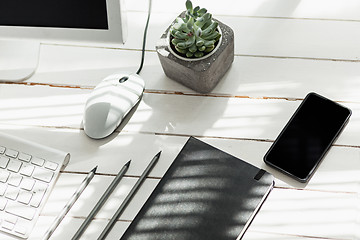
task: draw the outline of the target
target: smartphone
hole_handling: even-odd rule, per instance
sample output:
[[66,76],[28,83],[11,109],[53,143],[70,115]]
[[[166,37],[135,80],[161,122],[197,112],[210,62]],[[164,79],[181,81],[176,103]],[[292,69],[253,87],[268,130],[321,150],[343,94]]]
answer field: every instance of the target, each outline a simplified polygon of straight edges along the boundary
[[286,125],[270,148],[264,157],[265,163],[277,169],[303,183],[308,181],[335,140],[348,121],[351,115],[351,110],[320,95],[315,93],[309,93],[305,98]]

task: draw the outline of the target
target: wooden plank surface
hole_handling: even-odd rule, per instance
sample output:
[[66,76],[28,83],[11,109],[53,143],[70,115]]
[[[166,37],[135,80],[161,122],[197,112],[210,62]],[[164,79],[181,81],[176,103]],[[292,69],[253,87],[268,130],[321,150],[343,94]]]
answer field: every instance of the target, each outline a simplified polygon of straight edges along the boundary
[[[360,50],[354,47],[360,38],[360,32],[351,30],[359,28],[360,22],[354,21],[331,21],[292,19],[263,18],[247,18],[232,16],[219,16],[219,20],[230,26],[234,30],[235,36],[235,54],[240,55],[283,57],[330,60],[328,59],[357,61]],[[129,27],[128,39],[124,45],[117,46],[113,46],[114,48],[129,49],[141,49],[142,43],[142,33],[144,28],[147,15],[145,12],[128,12],[128,19],[136,19],[136,21],[129,21]],[[176,18],[178,14],[170,13],[160,13],[154,12],[151,17],[148,31],[152,33],[147,36],[146,50],[155,50],[155,46],[160,37],[172,21]]]
[[[235,56],[231,69],[213,91],[212,95],[248,96],[253,97],[267,97],[302,98],[310,91],[318,92],[332,99],[339,101],[345,101],[360,102],[360,96],[357,92],[360,72],[357,62],[331,61],[321,61],[305,59],[295,59],[248,56]],[[108,75],[120,71],[136,71],[141,57],[139,51],[127,51],[119,49],[107,49],[42,45],[40,64],[36,74],[28,82],[45,84],[72,85],[87,87],[94,87],[104,78]],[[140,74],[145,81],[147,90],[154,90],[168,92],[183,92],[188,93],[193,91],[166,77],[163,72],[156,53],[147,51],[144,68]],[[58,57],[53,58],[54,54]]]
[[[358,13],[360,10],[360,4],[358,0],[348,0],[344,2],[336,0],[304,0],[300,1],[296,0],[274,0],[270,1],[264,0],[255,0],[251,1],[245,0],[225,0],[220,3],[215,1],[196,0],[193,1],[193,5],[207,8],[207,10],[216,15],[247,16],[255,17],[280,18],[292,18],[309,19],[355,21],[360,20]],[[152,2],[152,10],[155,12],[165,12],[178,13],[180,9],[186,8],[183,0],[174,0],[170,6],[166,0],[157,0]],[[137,1],[126,1],[126,7],[128,11],[147,11],[148,2],[145,0],[139,0]]]
[[[156,133],[235,138],[248,139],[274,140],[299,105],[302,101],[290,101],[283,99],[257,99],[242,97],[203,96],[176,94],[159,94],[145,93],[142,100],[130,120],[121,125],[119,129],[134,132],[151,132]],[[40,86],[13,85],[2,85],[0,92],[0,109],[4,112],[0,117],[0,123],[18,125],[82,128],[82,118],[86,99],[91,90],[87,89]],[[360,103],[342,103],[351,109],[353,113],[350,121],[336,143],[340,145],[359,146],[358,138],[360,131],[359,121]],[[15,94],[19,91],[24,92],[20,95]],[[32,89],[27,92],[23,89]]]
[[[358,199],[356,194],[314,191],[294,190],[275,188],[272,192],[250,227],[249,232],[263,232],[275,234],[275,236],[280,234],[295,237],[302,236],[341,239],[353,239],[356,228],[357,220],[357,212],[352,210],[358,206]],[[113,178],[104,176],[97,176],[68,214],[66,218],[84,219],[101,195],[100,195]],[[58,181],[58,186],[53,192],[47,206],[41,215],[48,216],[52,216],[61,210],[62,203],[66,201],[68,196],[63,194],[65,188],[75,190],[76,188],[73,183],[80,183],[83,177],[73,174],[63,174]],[[104,207],[104,210],[95,218],[100,221],[108,221],[135,182],[135,178],[125,178]],[[152,179],[148,179],[120,218],[119,224],[128,224],[135,216],[159,180]],[[98,222],[94,221],[90,226],[90,231],[87,231],[88,239],[92,239],[100,234],[102,228],[98,228]],[[124,228],[120,233],[116,227],[114,233],[119,238]],[[62,225],[66,227],[66,220]],[[328,216],[336,216],[335,219]],[[77,231],[75,228],[70,231]],[[71,221],[68,225],[72,225]]]
[[[187,136],[182,136],[166,135],[147,133],[125,133],[115,134],[109,138],[98,141],[89,139],[81,130],[61,128],[54,128],[20,127],[8,125],[0,125],[0,130],[11,135],[22,136],[27,139],[54,147],[71,153],[71,161],[64,171],[68,173],[85,173],[98,164],[98,173],[107,175],[114,176],[128,160],[132,160],[130,168],[127,173],[128,176],[134,176],[139,177],[152,158],[159,150],[163,151],[161,158],[149,176],[159,180],[164,174],[188,138]],[[275,186],[283,188],[305,189],[347,193],[355,193],[358,191],[360,164],[360,149],[352,147],[333,147],[328,154],[311,180],[308,184],[301,184],[265,165],[262,159],[272,142],[267,142],[251,140],[221,139],[217,138],[201,137],[200,139],[231,154],[240,158],[258,167],[263,168],[272,173],[276,177]]]

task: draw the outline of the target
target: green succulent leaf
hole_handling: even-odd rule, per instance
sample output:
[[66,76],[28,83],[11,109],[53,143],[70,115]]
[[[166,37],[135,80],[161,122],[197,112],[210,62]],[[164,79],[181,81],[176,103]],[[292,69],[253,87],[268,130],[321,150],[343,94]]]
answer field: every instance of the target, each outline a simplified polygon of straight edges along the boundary
[[187,33],[191,31],[192,30],[188,28],[187,24],[183,23],[180,27],[180,29],[179,30]]
[[[181,42],[176,45],[176,49],[180,49],[186,51],[187,51],[187,48],[185,42]],[[183,53],[182,51],[181,53]]]
[[202,32],[201,28],[197,28],[195,31],[195,35],[198,39],[202,34]]
[[176,19],[176,23],[184,23],[184,20],[182,18],[178,17]]
[[199,51],[203,51],[207,48],[206,47],[204,44],[203,46],[199,47],[198,48]]
[[216,42],[219,41],[219,40],[221,36],[221,34],[219,32],[217,36],[215,39]]
[[205,41],[204,46],[207,47],[213,46],[215,44],[215,40],[211,40],[209,41]]
[[188,37],[189,36],[185,33],[178,31],[176,31],[174,35],[174,37],[178,38],[179,39],[187,39]]
[[221,35],[216,31],[207,36],[206,36],[201,37],[205,40],[212,40],[217,38]]
[[204,45],[204,41],[205,42],[203,39],[199,38],[197,38],[196,41],[196,46],[200,47],[200,46]]
[[194,55],[193,52],[188,51],[187,53],[186,51],[186,57],[190,58]]
[[194,44],[189,47],[189,51],[193,53],[197,51],[197,47],[196,44]]
[[192,3],[190,0],[187,0],[186,3],[186,9],[190,12],[192,12],[193,8]]
[[213,21],[214,20],[210,19],[207,21],[206,22],[202,27],[202,31],[203,30],[207,29],[212,23]]
[[198,10],[198,15],[200,16],[204,15],[207,11],[208,10],[204,8],[200,8],[202,9]]
[[198,58],[205,56],[204,55],[204,53],[202,52],[198,51],[194,53],[194,56]]
[[193,17],[190,17],[186,25],[187,29],[189,29],[191,32],[193,30],[194,22],[194,21]]
[[208,53],[212,51],[213,49],[214,51],[215,46],[210,46],[212,47],[208,47],[203,51],[206,53]]
[[174,38],[175,36],[175,32],[176,34],[177,30],[173,28],[170,29],[170,33]]
[[171,41],[173,45],[177,45],[179,43],[184,41],[185,40],[181,40],[179,39],[173,38]]
[[202,28],[205,23],[212,17],[210,13],[207,13],[205,14],[199,18],[197,20],[195,23],[198,27]]
[[208,28],[204,30],[203,29],[201,37],[206,37],[213,33],[213,30]]
[[191,37],[187,40],[183,42],[178,43],[177,46],[178,47],[181,49],[186,49],[188,48],[195,43],[195,37],[193,36]]
[[202,32],[203,36],[207,36],[213,33],[214,31],[218,26],[218,22],[212,22],[210,26],[209,26],[204,30]]
[[182,54],[186,54],[187,50],[185,49],[181,49],[176,46],[175,47],[176,51],[177,51]]

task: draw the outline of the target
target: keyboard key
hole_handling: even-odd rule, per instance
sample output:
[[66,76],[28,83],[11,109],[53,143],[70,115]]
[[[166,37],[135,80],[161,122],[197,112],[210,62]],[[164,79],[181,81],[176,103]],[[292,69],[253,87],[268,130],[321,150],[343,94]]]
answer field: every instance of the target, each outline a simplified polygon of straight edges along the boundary
[[0,194],[1,196],[4,195],[7,188],[7,184],[3,183],[0,183]]
[[0,154],[4,154],[4,153],[6,149],[5,147],[1,146],[0,147]]
[[44,195],[48,186],[48,185],[41,182],[36,182],[34,187],[33,190],[33,196],[30,202],[30,206],[36,207],[40,207],[39,206]]
[[16,173],[11,173],[9,178],[8,180],[8,184],[16,187],[20,185],[21,182],[23,177],[20,174]]
[[34,172],[33,173],[33,178],[39,180],[49,183],[51,180],[54,174],[53,172],[42,168],[35,168]]
[[44,167],[51,170],[55,171],[57,169],[58,165],[59,164],[50,161],[46,161]]
[[7,170],[0,169],[0,182],[5,182],[3,183],[7,182],[8,178],[10,174]]
[[7,221],[14,224],[17,222],[18,217],[14,215],[6,213],[5,213],[4,217],[3,215],[5,221]]
[[22,218],[18,218],[18,220],[16,224],[15,223],[14,231],[21,234],[21,235],[25,235],[27,234],[30,229],[31,231],[31,224],[32,222],[26,219]]
[[5,153],[5,155],[10,157],[15,158],[18,156],[19,152],[11,149],[7,149]]
[[6,168],[8,163],[10,159],[8,157],[0,156],[0,168]]
[[6,212],[9,213],[13,214],[17,216],[22,217],[29,220],[32,220],[37,210],[31,207],[17,202],[13,202],[9,201],[6,206],[5,209]]
[[20,185],[20,189],[21,188],[25,190],[31,191],[35,183],[35,180],[30,178],[24,178],[21,183]]
[[32,197],[32,193],[28,191],[22,190],[20,190],[19,197],[18,195],[17,201],[26,205],[29,204],[30,201]]
[[7,229],[11,231],[14,227],[15,225],[12,223],[5,221],[3,221],[2,224],[2,228]]
[[18,159],[23,161],[28,162],[31,160],[32,156],[24,153],[20,153],[18,157]]
[[5,193],[5,197],[12,200],[16,200],[17,197],[19,193],[19,189],[15,187],[11,186],[8,186]]
[[45,161],[46,160],[36,157],[34,157],[31,162],[35,165],[39,166],[43,166]]
[[14,228],[14,231],[22,235],[26,235],[26,234],[28,230],[29,226],[28,227],[29,223],[27,226],[22,225],[21,223],[17,223]]
[[18,160],[13,159],[12,158],[9,162],[7,169],[10,171],[14,172],[18,172],[22,164],[22,162]]
[[3,211],[4,210],[7,203],[7,200],[3,198],[0,198],[0,210]]
[[22,174],[22,175],[30,177],[32,174],[35,168],[33,165],[27,163],[23,163],[25,164],[22,164],[22,166],[20,170],[20,174]]

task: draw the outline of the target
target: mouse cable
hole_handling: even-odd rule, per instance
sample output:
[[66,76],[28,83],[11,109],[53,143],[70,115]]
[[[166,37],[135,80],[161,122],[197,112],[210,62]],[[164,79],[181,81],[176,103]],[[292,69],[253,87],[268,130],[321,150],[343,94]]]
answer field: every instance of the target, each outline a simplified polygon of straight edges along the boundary
[[148,13],[147,20],[144,32],[143,38],[142,53],[141,62],[139,68],[136,73],[137,74],[139,74],[142,69],[144,63],[145,47],[146,43],[146,39],[147,31],[149,23],[151,12],[151,10],[152,0],[149,0]]

